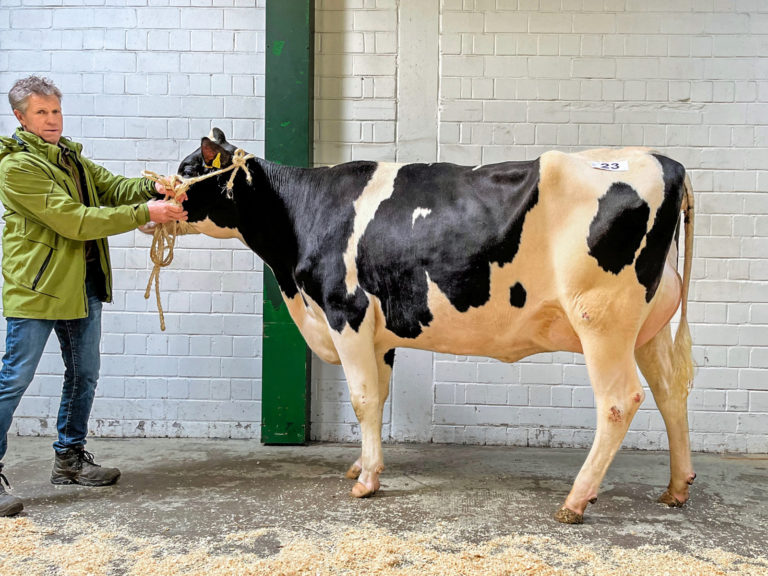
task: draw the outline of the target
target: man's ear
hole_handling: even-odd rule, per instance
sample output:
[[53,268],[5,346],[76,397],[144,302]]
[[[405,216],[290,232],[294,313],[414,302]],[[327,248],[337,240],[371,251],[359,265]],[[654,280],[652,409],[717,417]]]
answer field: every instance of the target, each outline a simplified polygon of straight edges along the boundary
[[231,164],[232,154],[217,143],[207,137],[203,137],[201,140],[201,151],[205,165],[209,168],[219,169],[227,167]]

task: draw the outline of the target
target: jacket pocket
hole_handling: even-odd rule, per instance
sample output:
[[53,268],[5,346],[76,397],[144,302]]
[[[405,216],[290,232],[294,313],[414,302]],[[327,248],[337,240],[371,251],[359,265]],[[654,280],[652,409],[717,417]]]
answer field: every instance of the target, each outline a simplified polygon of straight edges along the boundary
[[18,255],[24,259],[20,270],[19,277],[21,285],[31,290],[52,296],[49,291],[56,288],[50,281],[50,275],[59,245],[59,237],[57,233],[50,229],[40,225],[33,221],[26,220],[23,240],[21,244],[22,253]]
[[31,289],[36,290],[38,285],[43,277],[50,263],[54,250],[53,248],[49,248],[49,250],[42,263],[37,273],[32,282]]
[[25,240],[33,243],[42,244],[52,249],[58,249],[59,236],[56,232],[29,219],[25,219],[24,236]]

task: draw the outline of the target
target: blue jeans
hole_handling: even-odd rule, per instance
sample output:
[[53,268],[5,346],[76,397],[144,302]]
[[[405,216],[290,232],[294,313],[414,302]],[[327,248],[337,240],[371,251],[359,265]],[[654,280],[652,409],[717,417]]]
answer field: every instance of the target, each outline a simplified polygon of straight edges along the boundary
[[48,320],[17,318],[7,318],[6,350],[0,371],[0,461],[7,451],[7,435],[15,410],[33,378],[51,331],[54,330],[59,340],[65,368],[63,385],[57,423],[58,437],[53,446],[58,453],[70,447],[85,445],[88,428],[88,423],[100,369],[100,348],[102,303],[88,282],[87,289],[89,315],[85,318],[73,320]]

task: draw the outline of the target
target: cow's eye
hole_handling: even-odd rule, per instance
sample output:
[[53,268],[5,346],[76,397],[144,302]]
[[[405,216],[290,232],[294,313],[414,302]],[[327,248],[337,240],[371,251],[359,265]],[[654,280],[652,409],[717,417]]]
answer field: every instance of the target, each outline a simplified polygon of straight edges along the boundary
[[193,177],[197,175],[198,171],[196,170],[195,170],[194,166],[189,165],[182,168],[182,176],[187,177]]

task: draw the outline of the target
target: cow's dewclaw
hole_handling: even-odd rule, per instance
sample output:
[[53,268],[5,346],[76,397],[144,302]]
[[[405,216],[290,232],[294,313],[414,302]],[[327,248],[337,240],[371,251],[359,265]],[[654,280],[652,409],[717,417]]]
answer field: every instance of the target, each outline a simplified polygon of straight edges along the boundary
[[353,463],[346,472],[345,477],[349,479],[355,480],[361,475],[362,469],[357,463]]
[[555,514],[554,517],[558,522],[566,524],[583,524],[583,515],[573,511],[565,507],[561,507]]

